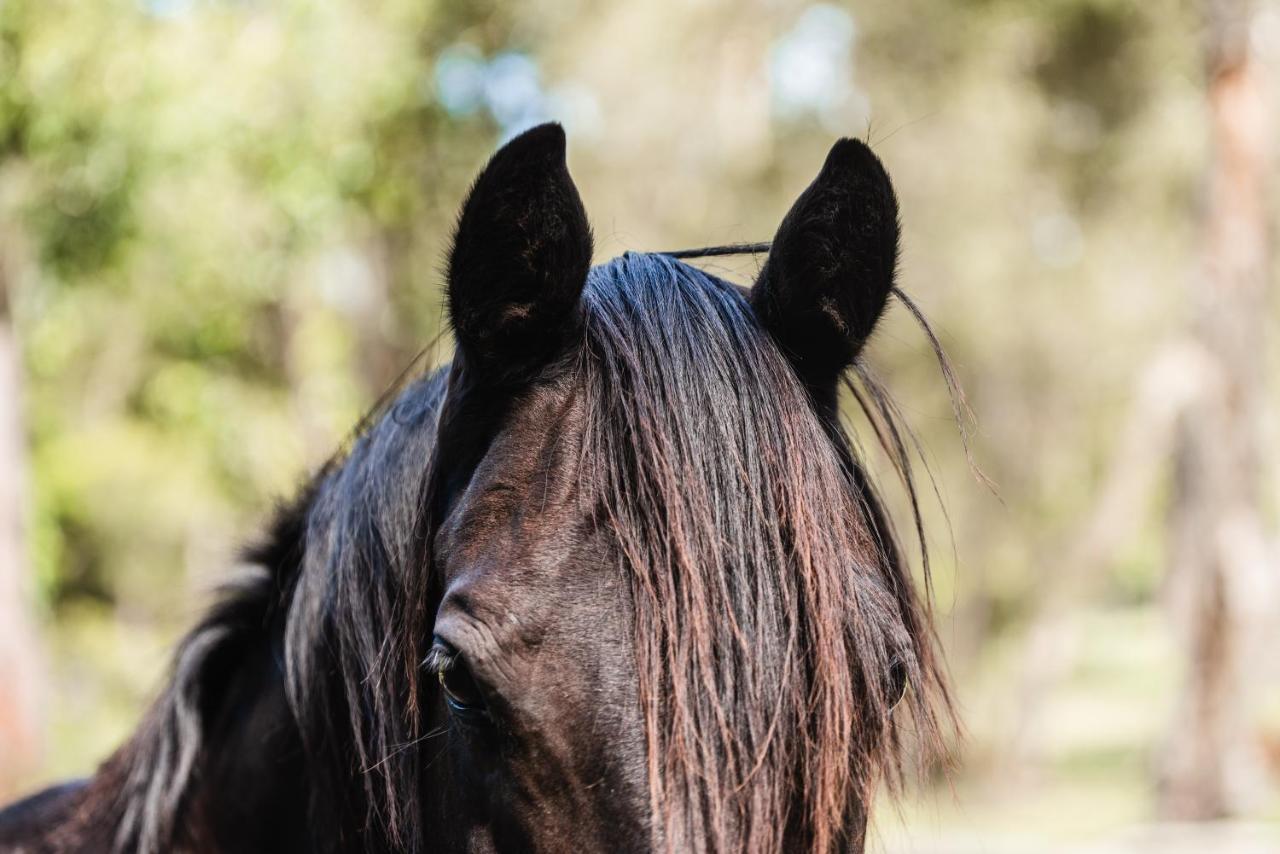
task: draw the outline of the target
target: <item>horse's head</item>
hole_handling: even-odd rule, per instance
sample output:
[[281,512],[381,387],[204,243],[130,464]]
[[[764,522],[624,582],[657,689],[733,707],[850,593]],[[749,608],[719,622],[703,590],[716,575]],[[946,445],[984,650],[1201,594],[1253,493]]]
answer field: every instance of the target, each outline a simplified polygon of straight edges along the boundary
[[876,324],[893,286],[898,240],[897,207],[887,173],[865,144],[844,139],[783,221],[758,281],[748,292],[663,255],[629,254],[591,269],[592,237],[582,204],[565,166],[565,137],[558,126],[541,126],[512,141],[484,168],[463,208],[448,268],[449,308],[459,350],[448,375],[418,527],[423,569],[406,577],[404,632],[417,670],[406,689],[419,734],[448,733],[421,746],[420,803],[428,838],[478,850],[844,850],[859,846],[872,787],[894,773],[899,745],[894,710],[901,700],[929,735],[934,724],[928,697],[939,686],[926,620],[880,509],[837,422],[836,389]]

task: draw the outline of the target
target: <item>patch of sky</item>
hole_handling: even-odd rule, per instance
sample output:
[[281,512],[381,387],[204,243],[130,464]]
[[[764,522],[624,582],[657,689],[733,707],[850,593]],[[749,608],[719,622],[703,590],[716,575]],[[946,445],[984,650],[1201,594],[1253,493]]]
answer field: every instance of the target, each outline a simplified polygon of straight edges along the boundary
[[190,11],[195,4],[193,0],[139,0],[139,5],[142,11],[152,17],[163,19],[174,19],[180,17]]
[[504,141],[533,126],[551,120],[561,121],[575,135],[592,136],[601,125],[600,106],[593,92],[586,86],[573,82],[551,87],[545,85],[538,63],[528,54],[507,50],[487,59],[475,46],[463,43],[452,46],[441,54],[434,66],[430,90],[443,108],[452,116],[463,118],[486,113],[499,127]]
[[770,52],[768,66],[772,108],[776,118],[785,122],[812,118],[836,132],[847,133],[849,123],[868,115],[867,97],[855,85],[854,64],[857,29],[855,20],[850,11],[828,3],[819,3],[808,7],[790,30],[777,39]]

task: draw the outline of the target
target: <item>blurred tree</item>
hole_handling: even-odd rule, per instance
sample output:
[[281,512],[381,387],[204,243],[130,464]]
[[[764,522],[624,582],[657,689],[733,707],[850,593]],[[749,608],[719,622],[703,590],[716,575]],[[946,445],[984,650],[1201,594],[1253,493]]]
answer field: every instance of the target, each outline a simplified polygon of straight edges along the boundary
[[9,306],[9,270],[6,235],[0,233],[0,686],[0,746],[0,799],[15,792],[15,787],[38,766],[41,738],[44,663],[30,617],[34,600],[24,535],[26,502],[26,440],[22,409],[20,350]]
[[[21,350],[13,315],[12,297],[20,271],[22,236],[0,216],[0,687],[0,799],[15,792],[15,787],[38,766],[41,744],[42,702],[44,698],[44,662],[30,617],[34,600],[25,537],[27,461],[26,456],[27,439],[23,410]],[[21,34],[15,20],[22,10],[6,9],[0,20],[0,199],[4,196],[21,155],[25,135],[26,97],[15,77],[22,49]]]
[[1202,255],[1191,293],[1193,336],[1210,364],[1212,380],[1186,410],[1177,440],[1175,492],[1169,520],[1169,597],[1186,657],[1186,673],[1175,722],[1160,761],[1160,810],[1177,819],[1211,819],[1240,813],[1257,794],[1260,780],[1251,715],[1259,624],[1276,583],[1263,526],[1260,495],[1264,455],[1260,432],[1265,392],[1264,323],[1270,261],[1268,199],[1272,99],[1250,50],[1253,14],[1251,0],[1206,0],[1206,63],[1212,158],[1207,177]]

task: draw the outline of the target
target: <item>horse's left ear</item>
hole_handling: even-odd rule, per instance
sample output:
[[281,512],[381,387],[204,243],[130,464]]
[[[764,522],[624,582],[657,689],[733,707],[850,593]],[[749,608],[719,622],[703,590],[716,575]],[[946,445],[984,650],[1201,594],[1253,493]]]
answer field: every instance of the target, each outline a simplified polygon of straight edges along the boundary
[[477,178],[462,209],[449,258],[448,291],[450,317],[455,335],[468,363],[486,373],[517,375],[534,367],[562,343],[575,322],[592,255],[592,237],[582,201],[567,170],[565,133],[558,124],[543,124],[516,137],[498,151]]
[[884,309],[894,284],[899,244],[898,204],[889,178],[881,162],[862,141],[841,138],[831,150],[819,175],[798,199],[779,227],[767,260],[750,296],[760,322],[768,329],[812,393],[833,403],[837,379],[858,355]]

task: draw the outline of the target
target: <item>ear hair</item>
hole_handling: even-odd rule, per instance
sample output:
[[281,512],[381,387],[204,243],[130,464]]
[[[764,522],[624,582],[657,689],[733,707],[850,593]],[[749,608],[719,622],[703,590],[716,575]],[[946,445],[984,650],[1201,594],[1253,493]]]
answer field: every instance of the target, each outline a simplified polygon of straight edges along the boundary
[[769,256],[752,291],[751,300],[760,321],[768,329],[816,398],[834,405],[836,383],[841,373],[856,359],[882,313],[894,283],[898,253],[899,230],[897,202],[887,171],[867,145],[856,139],[842,139],[833,146],[819,175],[801,195],[779,226]]
[[498,151],[477,178],[462,209],[448,261],[448,305],[453,330],[468,365],[486,374],[522,374],[535,368],[561,346],[573,325],[592,256],[592,238],[583,204],[566,167],[564,130],[557,124],[543,124],[516,137]]

